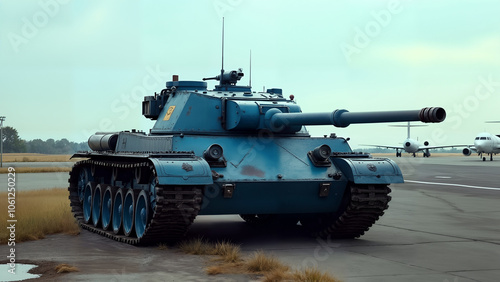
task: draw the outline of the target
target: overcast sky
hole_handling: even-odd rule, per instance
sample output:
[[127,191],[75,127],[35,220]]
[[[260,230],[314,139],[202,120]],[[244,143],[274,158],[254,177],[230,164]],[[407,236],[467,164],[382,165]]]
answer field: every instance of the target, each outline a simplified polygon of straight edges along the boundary
[[[413,129],[412,137],[421,141],[427,140],[433,145],[458,144],[472,144],[475,134],[484,131],[500,134],[500,124],[491,124],[484,121],[500,120],[500,1],[270,1],[228,0],[188,1],[59,1],[55,0],[25,1],[0,1],[0,116],[7,116],[4,125],[16,128],[23,139],[67,138],[72,141],[85,141],[95,131],[117,131],[135,128],[147,131],[154,123],[141,115],[141,102],[144,96],[161,90],[174,73],[182,80],[196,80],[218,74],[220,70],[221,24],[225,16],[225,70],[242,68],[246,74],[241,83],[248,84],[249,51],[252,50],[252,84],[255,91],[273,87],[282,88],[285,96],[293,94],[304,112],[324,112],[342,108],[352,111],[404,110],[433,106],[445,107],[448,114],[446,122]],[[406,129],[379,125],[353,125],[342,129],[331,126],[309,127],[311,134],[318,136],[334,132],[338,135],[351,138],[351,146],[355,148],[362,144],[398,145],[406,138]],[[208,82],[211,89],[216,82]]]

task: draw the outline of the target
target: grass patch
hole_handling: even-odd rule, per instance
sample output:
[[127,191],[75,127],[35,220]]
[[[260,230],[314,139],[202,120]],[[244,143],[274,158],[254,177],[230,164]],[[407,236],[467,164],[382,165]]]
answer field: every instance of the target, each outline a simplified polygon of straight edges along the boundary
[[215,253],[215,245],[209,242],[202,238],[194,238],[196,239],[191,239],[187,241],[184,241],[180,242],[178,246],[180,250],[184,252],[184,253],[196,255],[214,255]]
[[70,160],[71,155],[44,154],[30,153],[3,153],[3,161],[6,162],[62,162],[75,161],[74,159]]
[[221,260],[225,262],[236,262],[241,260],[241,254],[240,247],[225,241],[215,243],[211,243],[206,240],[202,238],[189,239],[191,240],[181,242],[178,246],[180,250],[187,254],[200,255],[211,255],[221,257],[217,260]]
[[159,243],[161,244],[157,244],[159,245],[157,246],[159,250],[168,250],[168,245],[164,243]]
[[333,277],[327,273],[322,272],[315,268],[309,268],[302,271],[295,271],[292,276],[292,279],[296,281],[315,282],[315,281],[328,282],[338,282],[342,281]]
[[211,265],[207,266],[205,270],[207,274],[211,275],[224,274],[256,274],[262,276],[262,281],[306,281],[337,282],[342,281],[332,277],[329,273],[322,272],[317,269],[306,269],[302,271],[296,270],[292,272],[289,266],[285,265],[272,255],[267,255],[262,251],[255,252],[247,259],[242,258],[240,247],[225,241],[215,243],[211,243],[202,238],[196,238],[181,242],[178,246],[181,251],[190,254],[199,255],[218,256],[209,260]]
[[[41,239],[43,239],[46,235],[58,233],[77,234],[80,232],[78,225],[71,212],[70,203],[68,196],[68,192],[66,188],[54,188],[52,189],[16,192],[15,207],[15,218],[8,218],[8,200],[0,201],[0,220],[5,223],[9,219],[17,219],[16,225],[16,243],[20,242]],[[0,244],[6,244],[10,234],[8,229],[2,228],[0,231]],[[0,193],[0,199],[7,199],[7,193]]]
[[216,255],[220,256],[222,261],[230,263],[235,263],[241,261],[241,250],[239,246],[230,243],[225,241],[221,241],[223,242],[217,242],[215,245],[215,255]]
[[[72,167],[15,167],[15,172],[18,173],[37,173],[56,172],[67,172],[71,171]],[[8,173],[8,167],[2,167],[4,168],[0,168],[0,174],[4,174]]]
[[288,266],[282,264],[278,259],[273,256],[267,255],[262,251],[258,251],[254,253],[246,263],[246,267],[249,272],[256,273],[262,273],[274,271],[281,271],[285,272],[289,270]]
[[78,272],[79,270],[78,268],[67,264],[60,264],[56,266],[55,269],[57,273],[63,273],[74,272]]

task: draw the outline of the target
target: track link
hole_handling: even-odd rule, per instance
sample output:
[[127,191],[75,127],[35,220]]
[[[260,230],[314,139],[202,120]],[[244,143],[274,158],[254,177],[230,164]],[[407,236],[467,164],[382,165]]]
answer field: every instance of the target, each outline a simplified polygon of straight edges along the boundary
[[324,219],[322,226],[312,234],[321,237],[342,238],[357,238],[363,235],[384,213],[392,196],[387,195],[391,192],[391,189],[385,185],[359,185],[351,184],[347,195],[349,200],[346,204],[345,210],[338,216],[327,215],[331,218]]
[[144,245],[153,244],[159,242],[165,242],[172,243],[182,238],[197,215],[201,207],[202,197],[202,186],[178,186],[156,185],[156,204],[149,222],[142,237],[140,238],[128,237],[124,235],[117,235],[112,231],[108,231],[95,227],[91,224],[84,223],[83,216],[83,207],[78,195],[78,183],[79,171],[88,166],[95,166],[95,169],[102,168],[129,168],[146,167],[153,170],[152,165],[146,160],[131,162],[115,162],[107,161],[85,160],[76,163],[70,173],[69,184],[69,196],[72,213],[82,228],[115,240],[133,245]]

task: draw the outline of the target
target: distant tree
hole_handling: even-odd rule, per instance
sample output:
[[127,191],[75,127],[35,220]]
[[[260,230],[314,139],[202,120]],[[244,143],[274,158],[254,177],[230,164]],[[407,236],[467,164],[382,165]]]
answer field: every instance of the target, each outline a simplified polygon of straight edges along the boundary
[[78,143],[69,141],[65,138],[59,140],[49,139],[45,141],[38,139],[27,141],[20,139],[17,130],[11,127],[3,127],[3,133],[4,137],[3,149],[5,153],[21,153],[26,152],[30,153],[53,154],[72,154],[78,151],[87,151],[91,149],[88,146],[87,142],[82,142]]
[[24,140],[20,139],[17,130],[12,127],[8,126],[3,128],[3,151],[6,153],[22,153],[26,151],[26,145]]
[[43,153],[48,154],[55,154],[56,152],[55,140],[51,138],[52,139],[48,139],[45,141],[46,145],[46,152]]
[[27,141],[26,144],[27,146],[26,151],[30,153],[42,153],[46,152],[46,142],[40,139],[33,139],[35,140]]
[[74,151],[73,150],[70,143],[67,139],[63,138],[63,139],[55,141],[55,152],[59,154],[64,154],[70,152]]
[[69,141],[64,138],[60,140],[49,139],[44,141],[40,139],[35,139],[30,141],[26,141],[26,152],[32,153],[51,154],[72,154],[78,151],[88,151],[89,149],[87,142],[83,142],[79,143]]

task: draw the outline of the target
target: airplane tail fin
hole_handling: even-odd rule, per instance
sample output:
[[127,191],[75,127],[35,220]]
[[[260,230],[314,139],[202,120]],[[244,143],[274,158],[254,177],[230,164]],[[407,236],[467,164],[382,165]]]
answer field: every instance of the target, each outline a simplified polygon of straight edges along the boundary
[[411,138],[410,137],[410,128],[413,127],[423,127],[428,125],[414,125],[409,123],[411,122],[408,122],[407,125],[390,125],[388,126],[395,127],[406,127],[407,129],[407,139]]

